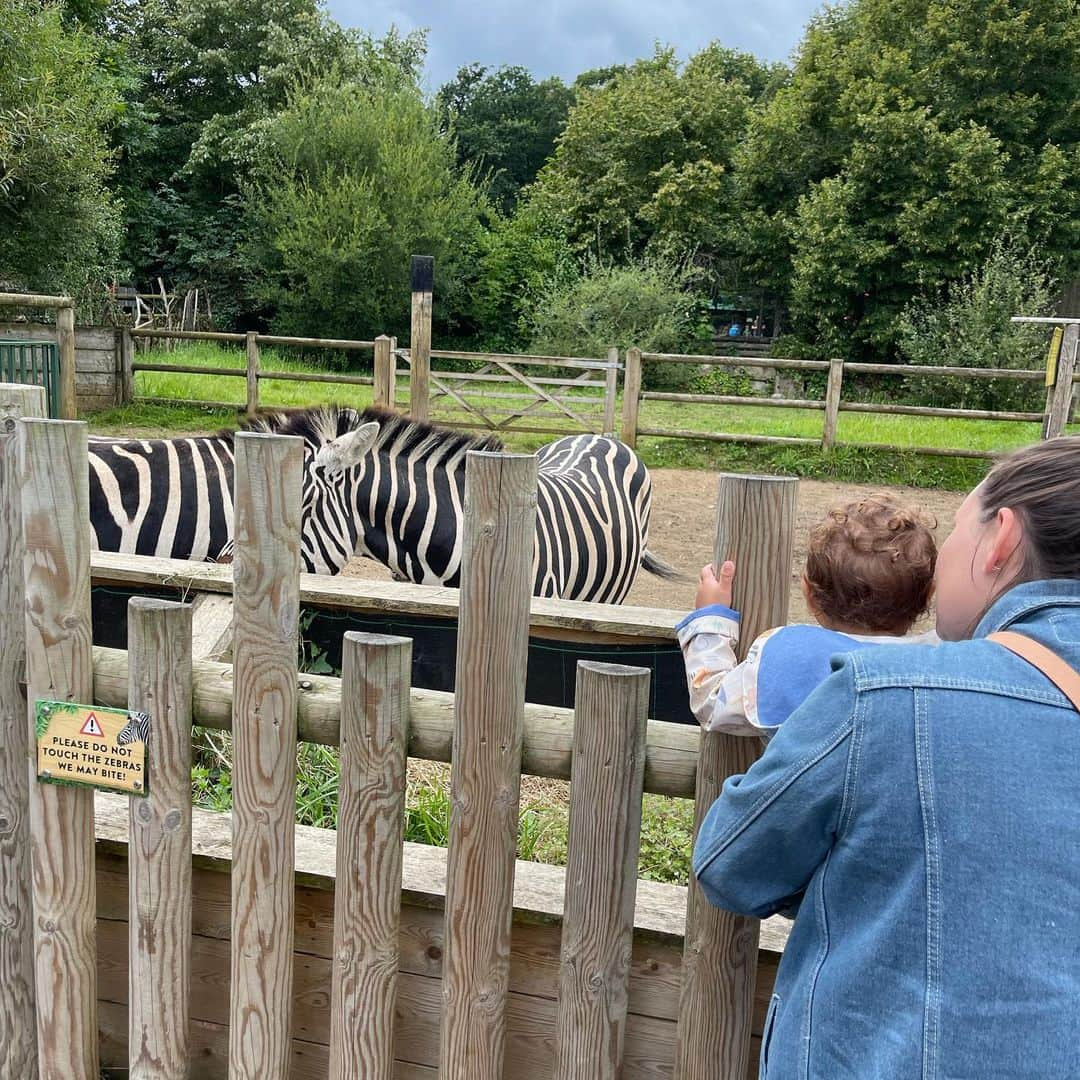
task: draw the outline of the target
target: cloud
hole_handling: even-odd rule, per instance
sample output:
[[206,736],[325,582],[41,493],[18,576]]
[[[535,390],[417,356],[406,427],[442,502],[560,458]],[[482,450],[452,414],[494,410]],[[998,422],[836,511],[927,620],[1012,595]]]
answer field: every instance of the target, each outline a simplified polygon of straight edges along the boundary
[[529,4],[508,0],[329,0],[329,11],[340,22],[381,36],[393,24],[403,31],[427,28],[429,49],[426,81],[430,90],[451,79],[461,65],[476,62],[492,67],[510,63],[528,68],[536,77],[557,75],[568,81],[584,70],[630,61],[651,54],[655,42],[674,46],[681,58],[697,51],[712,40],[746,50],[765,60],[786,59],[800,40],[805,24],[820,4],[812,0],[719,0],[707,3],[678,0],[548,0]]

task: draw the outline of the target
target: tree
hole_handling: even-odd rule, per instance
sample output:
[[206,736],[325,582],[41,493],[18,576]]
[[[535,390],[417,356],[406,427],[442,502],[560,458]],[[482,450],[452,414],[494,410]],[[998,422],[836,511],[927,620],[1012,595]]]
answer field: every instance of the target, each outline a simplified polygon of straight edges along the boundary
[[566,218],[569,236],[577,249],[616,258],[636,256],[652,248],[677,257],[695,251],[730,252],[733,227],[731,163],[755,100],[771,91],[782,77],[782,70],[763,66],[750,56],[712,44],[680,68],[672,50],[658,49],[654,56],[625,69],[599,73],[592,90],[583,84],[553,158],[537,182],[535,197]]
[[337,78],[354,80],[395,78],[404,83],[415,83],[423,56],[423,37],[390,35],[380,41],[340,27],[312,0],[146,0],[115,8],[115,32],[140,72],[130,91],[130,121],[122,128],[119,186],[126,208],[126,260],[136,281],[162,275],[172,284],[198,282],[212,291],[218,316],[226,322],[251,322],[253,301],[246,294],[247,272],[240,249],[240,189],[259,150],[263,126],[285,103],[289,87],[298,80],[335,73]]
[[916,293],[940,289],[980,265],[1006,221],[1019,239],[1039,246],[1057,275],[1072,275],[1080,266],[1080,67],[1080,15],[1073,0],[856,0],[848,6],[829,9],[809,26],[790,81],[754,114],[736,160],[738,196],[746,236],[745,255],[758,281],[789,297],[797,332],[847,356],[887,357],[895,348],[899,314]]
[[476,64],[461,68],[454,79],[441,87],[435,101],[445,127],[456,139],[459,164],[472,166],[481,175],[490,174],[489,198],[504,212],[510,212],[522,187],[532,182],[554,149],[555,141],[563,127],[574,95],[557,77],[536,83],[523,67],[503,66],[494,71]]
[[113,274],[119,239],[118,210],[106,186],[113,165],[106,133],[121,107],[115,78],[99,66],[99,45],[89,33],[77,28],[65,29],[60,9],[25,0],[0,0],[0,277],[18,287],[41,292],[83,292],[91,282],[105,280]]
[[383,333],[406,335],[409,255],[420,252],[436,257],[437,315],[447,326],[468,306],[467,285],[474,273],[483,204],[478,190],[457,170],[452,142],[438,130],[436,117],[423,101],[417,85],[403,85],[392,77],[379,84],[319,77],[293,89],[284,108],[263,126],[261,144],[244,197],[244,219],[253,293],[272,313],[272,324],[282,332],[361,338]]

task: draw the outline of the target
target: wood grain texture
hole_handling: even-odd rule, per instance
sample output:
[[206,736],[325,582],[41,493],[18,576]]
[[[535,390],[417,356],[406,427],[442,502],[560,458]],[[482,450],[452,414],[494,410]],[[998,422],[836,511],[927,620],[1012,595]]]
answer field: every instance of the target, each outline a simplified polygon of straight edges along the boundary
[[246,364],[246,415],[249,419],[253,419],[257,416],[259,399],[260,355],[258,336],[255,332],[247,332],[245,342]]
[[[684,970],[675,1074],[676,1080],[704,1080],[745,1075],[751,1052],[751,1018],[758,947],[759,922],[711,907],[694,881],[688,891]],[[734,605],[741,615],[738,655],[740,661],[758,634],[787,620],[798,483],[796,479],[720,474],[714,563],[735,559]],[[695,832],[729,775],[745,772],[760,752],[759,740],[703,731],[697,773]]]
[[390,410],[395,407],[396,384],[396,359],[392,346],[392,339],[384,334],[375,339],[374,360],[374,381],[373,404]]
[[829,371],[827,383],[825,405],[825,412],[823,425],[822,448],[827,450],[832,448],[835,443],[836,437],[842,390],[844,363],[842,359],[832,359],[829,363]]
[[429,419],[430,371],[432,332],[431,328],[433,304],[431,291],[412,292],[410,346],[410,415],[413,420],[424,421]]
[[394,1057],[393,1041],[402,873],[402,832],[405,799],[407,724],[412,651],[411,639],[349,632],[344,636],[342,713],[330,1059],[330,1080],[351,1080],[356,1077],[392,1080]]
[[[548,628],[561,634],[579,633],[583,640],[625,638],[655,642],[677,642],[673,627],[687,611],[532,597],[529,626],[534,633]],[[457,618],[461,590],[437,586],[301,574],[301,601],[306,605],[336,609]],[[92,553],[94,584],[158,585],[191,591],[229,593],[232,588],[232,572],[229,565],[101,552]]]
[[151,735],[145,751],[149,796],[130,798],[129,901],[129,1074],[132,1080],[186,1080],[190,1073],[189,1006],[192,891],[191,887],[191,698],[192,694],[191,647],[192,612],[189,606],[149,598],[132,598],[128,606],[129,653],[131,660],[129,708],[151,716]]
[[554,1071],[555,1080],[614,1080],[621,1075],[628,1006],[645,758],[645,740],[650,674],[647,669],[579,661],[577,669],[573,769],[570,792],[569,830]]
[[77,416],[76,377],[76,343],[74,309],[70,306],[57,308],[56,323],[56,335],[59,358],[60,380],[59,409],[61,419],[74,420]]
[[134,350],[134,341],[131,335],[131,329],[125,326],[119,330],[118,359],[119,383],[118,388],[118,405],[125,405],[131,403],[135,397],[134,374],[133,365],[135,361]]
[[[20,422],[20,466],[24,549],[29,767],[36,776],[35,701],[39,699],[87,703],[92,693],[87,435],[85,423],[25,419]],[[39,1071],[43,1080],[97,1080],[97,1034],[95,974],[95,903],[93,791],[33,782],[30,793],[34,895],[34,933]]]
[[[645,791],[652,793],[692,799],[694,793],[699,740],[696,727],[649,720],[646,739]],[[570,780],[573,738],[573,712],[563,707],[525,704],[522,771],[530,775]],[[425,760],[451,762],[454,725],[454,695],[446,692],[414,689],[409,696],[409,756]],[[339,745],[342,692],[340,680],[329,676],[305,675],[298,682],[298,734],[301,739],[324,745]],[[194,721],[200,726],[229,731],[233,728],[233,676],[231,666],[221,662],[197,661],[194,666]],[[127,694],[128,660],[126,651],[94,647],[94,702],[123,708]]]
[[457,653],[451,823],[449,841],[440,1069],[443,1080],[500,1080],[503,1066],[514,873],[517,838],[532,553],[536,508],[536,458],[530,455],[472,452],[467,456],[461,600]]
[[235,1080],[284,1080],[288,1073],[291,1029],[294,833],[296,778],[296,718],[302,441],[297,437],[243,433],[236,435],[236,487],[234,575],[234,840],[232,984],[230,1022],[230,1076]]
[[47,413],[44,387],[0,384],[0,645],[0,1080],[19,1080],[36,1075],[37,1057],[34,1000],[34,966],[30,821],[29,755],[25,692],[21,685],[25,668],[25,596],[23,574],[23,539],[18,457],[18,420],[25,416],[42,417]]
[[623,385],[623,398],[620,440],[631,447],[635,447],[638,433],[638,418],[642,385],[642,351],[633,346],[626,351]]
[[605,373],[604,416],[602,427],[602,433],[609,437],[615,437],[615,416],[617,400],[619,351],[617,347],[612,347],[608,352],[608,361],[611,366]]
[[224,594],[200,593],[193,598],[191,616],[191,657],[193,661],[200,660],[225,661],[231,658],[234,614],[232,597]]
[[1073,322],[1065,326],[1058,361],[1055,382],[1048,392],[1043,438],[1055,438],[1063,434],[1068,418],[1073,395],[1073,379],[1077,364],[1078,347],[1080,347],[1080,325]]

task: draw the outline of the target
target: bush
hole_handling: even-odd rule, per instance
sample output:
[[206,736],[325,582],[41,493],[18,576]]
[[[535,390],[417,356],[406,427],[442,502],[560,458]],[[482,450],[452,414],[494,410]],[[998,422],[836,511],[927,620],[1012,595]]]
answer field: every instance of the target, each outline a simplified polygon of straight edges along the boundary
[[[1008,237],[1001,237],[994,243],[986,260],[976,272],[949,287],[945,295],[920,298],[906,308],[900,320],[899,348],[903,359],[914,365],[928,365],[1037,370],[1044,366],[1047,347],[1047,326],[1009,323],[1011,315],[1049,315],[1052,310],[1055,288],[1045,265],[1034,250],[1021,247]],[[921,404],[997,410],[1040,410],[1045,392],[1039,383],[989,379],[913,378],[907,380],[910,397]]]
[[[675,353],[702,353],[711,346],[711,332],[703,299],[694,293],[689,273],[672,262],[657,259],[630,266],[616,267],[592,263],[578,276],[552,283],[540,300],[533,315],[531,351],[545,355],[603,358],[612,345],[624,350],[634,345],[648,352]],[[643,380],[646,389],[686,386],[692,374],[682,365],[646,365]]]

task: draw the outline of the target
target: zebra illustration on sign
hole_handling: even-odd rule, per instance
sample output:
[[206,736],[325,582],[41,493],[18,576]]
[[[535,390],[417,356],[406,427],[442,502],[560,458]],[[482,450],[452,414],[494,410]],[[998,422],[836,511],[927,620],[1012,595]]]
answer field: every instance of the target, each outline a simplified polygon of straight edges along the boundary
[[151,732],[151,719],[149,715],[143,712],[131,711],[127,722],[117,735],[116,744],[122,747],[138,741],[148,746]]
[[[497,438],[469,436],[378,410],[359,411],[331,406],[270,416],[256,421],[250,430],[296,435],[305,440],[302,522],[302,566],[309,572],[337,574],[354,554],[369,557],[388,567],[400,580],[457,587],[460,580],[466,455],[471,450],[498,451],[504,447]],[[647,469],[631,448],[617,440],[590,434],[562,438],[538,450],[537,521],[533,557],[535,595],[621,604],[641,568],[666,578],[680,576],[647,549],[652,487]],[[91,518],[99,548],[130,553],[217,560],[231,551],[233,446],[231,433],[202,438],[129,442],[91,440]]]

